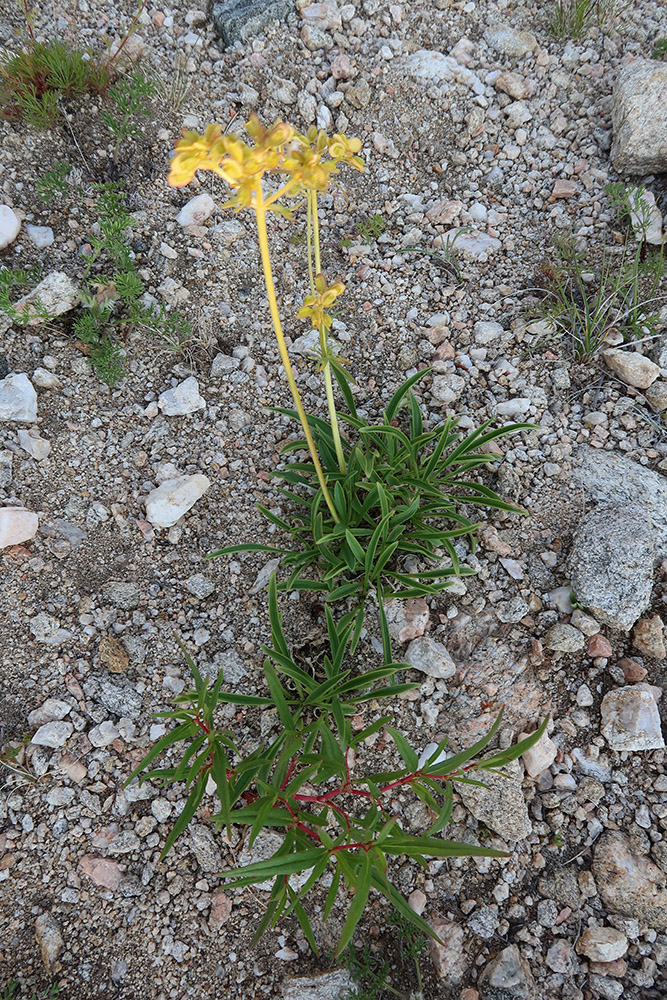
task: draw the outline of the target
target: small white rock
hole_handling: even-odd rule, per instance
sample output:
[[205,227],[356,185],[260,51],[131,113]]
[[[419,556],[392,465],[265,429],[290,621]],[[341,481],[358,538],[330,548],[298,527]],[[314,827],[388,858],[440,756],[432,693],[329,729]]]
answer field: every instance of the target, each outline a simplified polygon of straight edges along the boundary
[[[546,733],[545,733],[535,745],[526,751],[522,756],[523,763],[527,772],[531,777],[536,778],[551,766],[556,758],[557,752],[557,746]],[[519,742],[526,738],[529,734],[521,733],[518,738]]]
[[37,533],[39,526],[38,515],[24,508],[12,507],[2,507],[0,511],[0,549],[20,544],[33,538]]
[[32,738],[31,743],[37,745],[57,749],[63,747],[74,731],[74,727],[72,723],[60,720],[57,720],[41,726]]
[[28,718],[28,723],[31,728],[38,728],[51,722],[60,721],[71,711],[71,706],[63,701],[57,699],[49,698],[38,708],[29,713]]
[[48,320],[37,309],[38,305],[45,310],[49,318],[58,316],[72,310],[80,300],[80,291],[65,272],[52,272],[27,294],[17,301],[14,308],[20,313],[26,313],[30,318],[24,321],[27,326],[35,326],[43,324]]
[[162,528],[174,525],[197,501],[210,487],[210,480],[201,473],[189,476],[183,476],[168,480],[149,494],[146,501],[147,520],[154,526]]
[[34,385],[46,389],[53,389],[62,387],[62,380],[53,372],[39,366],[33,373],[32,378]]
[[0,421],[24,423],[34,423],[37,418],[37,396],[33,386],[27,376],[23,373],[10,374],[0,381]]
[[174,388],[163,391],[158,400],[158,406],[166,416],[180,416],[190,414],[206,407],[206,402],[199,393],[199,387],[197,379],[191,376]]
[[45,459],[51,453],[51,443],[45,439],[41,438],[37,432],[19,429],[18,434],[18,438],[21,448],[38,461]]
[[660,368],[649,359],[634,351],[630,351],[614,348],[610,348],[602,352],[604,359],[608,367],[621,381],[640,389],[647,389],[660,375]]
[[26,223],[26,232],[33,245],[40,249],[50,246],[54,241],[54,233],[50,226],[37,226]]
[[612,962],[622,957],[628,949],[628,938],[620,931],[611,927],[589,927],[584,931],[576,945],[577,952],[583,955],[593,962],[604,963]]
[[119,732],[115,725],[109,719],[101,723],[89,731],[88,738],[91,744],[95,747],[104,747],[110,745],[119,736]]
[[12,243],[19,233],[21,224],[19,219],[10,207],[4,204],[0,206],[0,251]]
[[216,208],[216,204],[212,197],[207,193],[202,193],[190,199],[187,203],[180,211],[176,217],[176,221],[183,227],[191,225],[200,225],[204,222],[212,215]]
[[413,668],[429,676],[441,679],[446,679],[453,676],[456,672],[456,667],[446,647],[441,643],[427,636],[415,638],[409,645],[406,654],[406,662],[410,663]]

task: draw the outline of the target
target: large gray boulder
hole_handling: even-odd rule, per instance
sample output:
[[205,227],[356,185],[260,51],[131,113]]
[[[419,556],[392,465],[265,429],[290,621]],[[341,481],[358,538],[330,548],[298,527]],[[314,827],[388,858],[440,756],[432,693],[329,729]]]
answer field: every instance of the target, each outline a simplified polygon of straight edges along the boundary
[[213,5],[211,16],[215,30],[224,43],[229,46],[238,41],[246,41],[259,33],[273,20],[283,20],[295,7],[294,0],[223,0]]
[[588,505],[592,503],[611,505],[628,514],[645,515],[654,530],[656,548],[658,557],[663,558],[667,555],[667,477],[642,466],[625,456],[614,452],[582,446],[575,456],[573,471],[573,483],[583,491]]
[[604,505],[584,515],[577,526],[568,562],[571,585],[577,601],[600,621],[614,628],[629,631],[650,604],[656,555],[655,533],[646,514],[630,506],[620,507]]
[[613,93],[612,104],[613,143],[611,153],[612,164],[619,173],[640,175],[667,171],[667,63],[655,60],[637,58],[627,65],[620,71]]

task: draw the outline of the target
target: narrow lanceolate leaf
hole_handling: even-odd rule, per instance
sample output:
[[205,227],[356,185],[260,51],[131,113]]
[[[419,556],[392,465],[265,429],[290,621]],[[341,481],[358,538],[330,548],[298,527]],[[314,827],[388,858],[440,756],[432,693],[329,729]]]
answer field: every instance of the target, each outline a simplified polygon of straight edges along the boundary
[[175,842],[188,825],[194,816],[203,796],[206,787],[207,779],[207,774],[203,773],[198,779],[192,788],[181,813],[169,834],[159,860],[163,860]]
[[424,772],[426,774],[450,774],[458,769],[483,750],[491,740],[497,731],[500,725],[503,713],[501,709],[488,733],[474,744],[470,748],[443,761],[437,764],[430,765]]
[[371,886],[373,863],[370,852],[368,850],[364,855],[358,872],[354,898],[351,904],[336,951],[336,956],[340,955],[348,945],[361,918],[367,902]]
[[480,761],[479,767],[484,770],[488,769],[501,767],[520,756],[537,743],[545,732],[550,718],[546,717],[538,729],[526,738],[513,746],[499,752],[491,757]]
[[147,769],[155,758],[164,750],[175,743],[182,741],[194,736],[198,733],[198,729],[193,719],[182,723],[159,740],[143,759],[136,769],[132,772],[122,787],[127,787],[139,774]]
[[295,874],[310,868],[323,858],[324,848],[313,848],[308,850],[292,853],[282,857],[274,856],[266,861],[258,862],[251,864],[227,873],[221,873],[224,879],[229,880],[228,887],[233,888],[242,887],[264,881],[269,878]]
[[244,552],[260,552],[285,553],[287,550],[259,543],[243,543],[235,545],[228,546],[208,554],[205,558],[207,560],[230,554],[234,554]]
[[453,787],[450,781],[445,785],[444,794],[444,802],[441,810],[436,820],[426,833],[429,835],[434,835],[439,832],[447,826],[450,820],[453,809]]
[[418,770],[419,764],[418,755],[412,748],[404,736],[399,731],[392,727],[388,726],[387,730],[390,734],[398,750],[400,755],[410,772],[414,773]]
[[294,727],[294,723],[282,686],[274,669],[268,660],[264,662],[264,669],[269,690],[280,719],[286,730],[292,731]]

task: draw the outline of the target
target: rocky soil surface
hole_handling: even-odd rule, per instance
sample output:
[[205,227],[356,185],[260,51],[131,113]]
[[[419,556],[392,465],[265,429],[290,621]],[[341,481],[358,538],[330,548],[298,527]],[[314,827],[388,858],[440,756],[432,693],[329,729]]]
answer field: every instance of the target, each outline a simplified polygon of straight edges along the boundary
[[[501,741],[506,745],[551,714],[550,735],[486,788],[459,786],[449,837],[509,850],[507,859],[393,864],[394,881],[443,938],[422,960],[425,1000],[656,1000],[667,995],[667,774],[665,744],[667,508],[667,335],[576,361],[570,339],[526,315],[536,287],[553,266],[553,237],[571,231],[584,242],[594,264],[624,228],[605,191],[611,180],[642,186],[655,197],[659,244],[667,205],[667,63],[649,59],[656,38],[667,35],[664,4],[636,0],[613,23],[575,43],[549,35],[550,3],[436,0],[415,3],[259,0],[205,8],[147,6],[127,52],[164,83],[140,132],[115,152],[95,98],[64,106],[65,119],[48,133],[4,123],[2,128],[0,266],[41,266],[54,321],[20,325],[0,316],[0,633],[0,743],[6,747],[0,767],[0,989],[11,976],[41,988],[56,980],[67,1000],[214,997],[319,1000],[344,997],[352,981],[328,956],[341,925],[335,912],[324,926],[319,898],[311,915],[323,955],[317,960],[291,920],[248,949],[267,897],[261,890],[222,891],[217,874],[245,857],[238,830],[229,841],[206,821],[216,807],[212,795],[164,862],[159,853],[184,801],[183,789],[123,783],[165,725],[152,717],[190,684],[177,636],[209,677],[223,671],[231,688],[263,694],[260,644],[268,638],[265,558],[203,560],[210,551],[233,541],[273,537],[255,504],[280,505],[269,475],[294,427],[264,408],[288,403],[288,393],[269,323],[251,217],[220,209],[227,193],[210,173],[181,191],[165,185],[170,152],[181,130],[216,120],[237,131],[251,112],[362,138],[366,173],[345,172],[321,212],[325,268],[348,287],[334,331],[352,365],[358,405],[375,417],[407,374],[433,365],[416,392],[431,426],[452,412],[469,428],[489,419],[531,421],[535,428],[505,441],[490,485],[528,513],[492,516],[480,527],[477,551],[462,543],[461,562],[477,571],[395,624],[399,656],[410,659],[421,690],[392,706],[396,724],[418,749],[449,734],[456,747],[470,744],[505,709]],[[188,316],[196,329],[183,357],[135,329],[122,341],[127,374],[113,390],[100,383],[70,331],[95,224],[93,180],[122,180],[135,264],[153,299]],[[38,32],[96,46],[119,38],[133,14],[130,3],[79,1],[76,15],[45,10]],[[416,986],[381,902],[373,900],[356,936],[392,964],[394,986],[408,996]],[[281,304],[291,314],[305,292],[303,252],[293,223],[273,224]],[[286,630],[306,652],[321,632],[321,609],[308,595],[285,600]],[[307,409],[324,413],[325,401],[299,320],[287,324]],[[58,159],[73,166],[68,188],[49,206],[37,198],[36,183]],[[250,744],[276,720],[232,711],[225,722]],[[460,232],[455,245],[461,275],[424,253]],[[426,812],[398,796],[391,805],[414,832],[425,828]],[[0,12],[0,41],[16,39],[19,11]],[[389,752],[377,733],[368,752]]]

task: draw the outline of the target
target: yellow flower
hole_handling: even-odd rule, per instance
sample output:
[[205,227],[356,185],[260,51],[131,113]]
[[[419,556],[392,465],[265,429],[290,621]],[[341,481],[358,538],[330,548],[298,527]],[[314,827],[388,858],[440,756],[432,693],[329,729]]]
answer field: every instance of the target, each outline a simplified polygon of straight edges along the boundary
[[298,311],[298,317],[303,319],[310,318],[313,329],[329,329],[332,324],[332,317],[327,311],[344,291],[346,286],[339,280],[328,286],[324,275],[320,273],[316,276],[315,281],[316,294],[312,294],[305,297],[303,306]]
[[335,164],[332,160],[323,161],[321,154],[310,146],[293,149],[284,156],[280,165],[280,169],[288,174],[295,186],[312,189],[323,192],[328,188],[331,174],[336,172]]
[[171,162],[168,180],[169,186],[180,187],[189,184],[194,177],[197,169],[214,169],[224,154],[225,150],[225,138],[219,125],[212,124],[207,127],[204,137],[194,131],[184,131],[182,139],[177,143],[174,156]]
[[281,121],[268,130],[261,125],[257,116],[253,115],[245,126],[255,144],[250,146],[237,136],[224,136],[220,125],[212,124],[208,126],[204,135],[191,131],[184,132],[181,140],[177,143],[168,178],[169,185],[179,187],[191,182],[198,169],[210,170],[222,177],[236,192],[234,205],[251,205],[254,190],[265,173],[278,167],[283,159],[283,148],[294,138],[295,130]]
[[357,155],[362,147],[361,140],[355,137],[348,139],[343,133],[337,133],[328,140],[328,151],[330,156],[336,163],[343,162],[349,164],[362,172],[364,169],[364,163],[361,157]]

